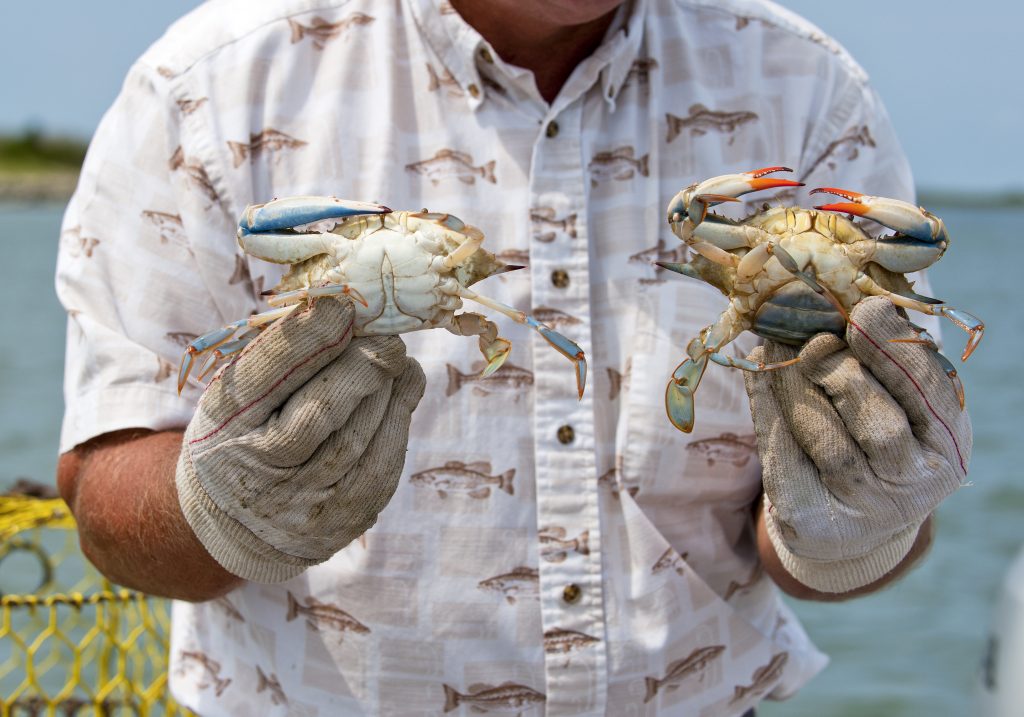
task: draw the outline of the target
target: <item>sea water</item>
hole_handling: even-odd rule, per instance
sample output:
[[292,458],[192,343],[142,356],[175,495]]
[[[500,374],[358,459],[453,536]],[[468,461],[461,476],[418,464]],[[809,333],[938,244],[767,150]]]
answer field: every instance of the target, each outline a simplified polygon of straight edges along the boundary
[[[900,583],[878,594],[843,604],[792,603],[810,633],[833,660],[827,670],[789,702],[762,705],[759,714],[769,717],[960,717],[971,714],[974,687],[983,659],[992,606],[1003,575],[1024,540],[1024,455],[1013,452],[1013,446],[1024,446],[1024,376],[1024,303],[1019,293],[1024,269],[1024,209],[973,209],[929,207],[945,220],[955,242],[931,273],[935,295],[984,319],[987,327],[984,341],[968,362],[959,367],[974,425],[975,439],[969,485],[947,500],[938,511],[936,543],[926,561]],[[0,206],[0,249],[3,259],[3,311],[0,352],[0,489],[21,477],[52,484],[56,461],[61,412],[65,317],[54,295],[53,276],[62,207],[55,205],[15,206]],[[943,329],[947,355],[956,363],[966,335],[947,321]]]

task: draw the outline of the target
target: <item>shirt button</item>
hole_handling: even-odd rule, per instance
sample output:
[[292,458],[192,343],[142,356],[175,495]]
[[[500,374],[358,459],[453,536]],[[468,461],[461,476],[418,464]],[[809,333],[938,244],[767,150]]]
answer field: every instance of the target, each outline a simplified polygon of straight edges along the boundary
[[481,59],[485,62],[489,64],[493,64],[494,60],[492,55],[488,49],[485,47],[480,49],[479,54]]
[[552,120],[548,124],[546,128],[546,136],[549,138],[554,138],[559,132],[559,126],[556,121]]
[[554,286],[561,289],[564,289],[568,287],[570,282],[569,274],[565,270],[557,269],[551,273],[551,280]]
[[478,98],[480,95],[480,91],[479,87],[475,84],[470,84],[468,87],[469,94],[474,98]]
[[574,430],[570,425],[564,425],[559,427],[556,434],[559,442],[564,445],[572,443],[575,437]]
[[574,583],[568,583],[563,589],[562,597],[564,602],[571,604],[577,603],[581,597],[582,591],[578,585]]

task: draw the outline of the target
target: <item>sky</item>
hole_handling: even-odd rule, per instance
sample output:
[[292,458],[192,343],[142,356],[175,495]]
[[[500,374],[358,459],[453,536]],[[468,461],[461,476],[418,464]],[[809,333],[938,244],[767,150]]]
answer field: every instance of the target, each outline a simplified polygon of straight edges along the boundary
[[[1024,43],[1018,30],[1024,23],[1024,5],[1010,0],[974,0],[969,5],[919,0],[860,0],[851,4],[825,0],[785,0],[782,4],[808,18],[848,48],[867,71],[888,108],[922,189],[986,191],[1024,190]],[[42,3],[4,2],[5,36],[0,44],[0,78],[4,87],[0,107],[0,132],[12,132],[31,125],[49,132],[88,137],[116,95],[129,65],[178,17],[199,4],[198,0],[88,0],[53,0]]]

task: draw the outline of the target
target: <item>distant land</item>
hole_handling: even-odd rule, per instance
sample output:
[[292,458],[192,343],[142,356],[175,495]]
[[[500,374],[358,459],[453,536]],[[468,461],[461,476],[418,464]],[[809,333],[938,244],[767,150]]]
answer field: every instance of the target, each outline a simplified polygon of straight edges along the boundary
[[1024,190],[1009,190],[989,192],[983,192],[976,190],[964,190],[919,188],[918,193],[918,200],[921,205],[927,207],[946,207],[986,209],[991,208],[1019,208],[1024,207]]
[[[88,143],[78,138],[48,136],[37,130],[27,129],[16,135],[0,135],[0,202],[67,201],[75,188]],[[919,188],[919,202],[926,207],[960,207],[971,208],[1024,207],[1024,189],[987,192],[967,189],[961,190],[953,189]]]
[[17,135],[0,136],[0,201],[66,201],[70,196],[77,182],[80,167],[85,155],[87,143],[76,138],[46,136],[38,130],[28,129]]

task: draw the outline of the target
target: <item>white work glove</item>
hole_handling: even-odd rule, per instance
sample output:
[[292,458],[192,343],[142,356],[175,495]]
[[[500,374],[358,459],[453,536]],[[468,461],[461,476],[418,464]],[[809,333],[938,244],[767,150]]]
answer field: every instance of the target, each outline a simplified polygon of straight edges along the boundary
[[[964,482],[972,445],[971,420],[961,407],[953,385],[929,346],[889,341],[916,337],[914,330],[887,299],[876,297],[862,301],[852,311],[845,342],[833,334],[817,334],[799,352],[802,361],[792,366],[762,373],[744,372],[763,470],[766,529],[785,569],[800,582],[821,592],[841,593],[869,584],[891,571],[908,553],[922,524],[939,503]],[[772,363],[795,357],[798,349],[769,341],[750,355],[751,360]]]
[[230,573],[259,582],[282,582],[327,559],[372,526],[396,490],[406,456],[410,418],[423,393],[426,379],[418,362],[406,355],[404,343],[396,335],[351,339],[355,311],[348,302],[321,298],[310,308],[302,308],[256,337],[237,359],[216,376],[202,396],[186,432],[176,474],[179,501],[188,522],[209,553]]

